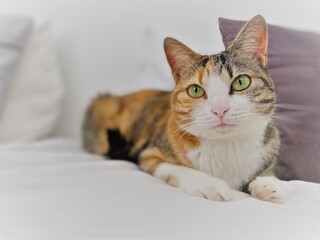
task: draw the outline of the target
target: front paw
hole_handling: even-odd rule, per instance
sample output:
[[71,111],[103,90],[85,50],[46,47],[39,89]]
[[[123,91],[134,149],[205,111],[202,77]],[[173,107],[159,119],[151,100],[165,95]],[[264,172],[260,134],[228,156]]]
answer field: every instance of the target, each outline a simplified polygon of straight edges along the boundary
[[217,178],[214,178],[210,176],[208,176],[204,174],[200,174],[192,177],[187,180],[185,180],[180,182],[178,187],[182,188],[185,192],[189,194],[194,196],[201,197],[211,200],[218,201],[231,201],[232,199],[232,195],[231,190],[227,183]]
[[262,177],[256,177],[249,185],[249,190],[252,196],[258,199],[275,203],[282,203],[286,200],[287,194],[285,189],[281,186],[280,181],[276,178],[272,176],[264,176]]

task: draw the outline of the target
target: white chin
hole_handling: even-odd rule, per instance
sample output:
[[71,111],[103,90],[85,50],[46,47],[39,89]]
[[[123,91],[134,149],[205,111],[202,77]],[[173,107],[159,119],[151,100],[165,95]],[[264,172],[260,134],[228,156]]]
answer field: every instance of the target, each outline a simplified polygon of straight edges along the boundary
[[226,139],[234,136],[237,135],[238,132],[236,126],[229,126],[227,127],[222,127],[210,129],[206,131],[205,131],[201,134],[201,138],[202,137],[213,140],[216,139]]
[[242,131],[240,131],[238,126],[220,126],[222,127],[208,128],[204,128],[202,129],[198,128],[198,129],[193,131],[189,131],[191,134],[196,136],[212,140],[219,140],[227,139],[231,137],[233,137],[239,134]]
[[257,134],[263,135],[265,129],[268,122],[264,119],[260,119],[254,122],[251,121],[251,124],[240,124],[232,126],[225,126],[210,128],[203,128],[198,130],[197,136],[212,140],[224,140],[232,138],[233,139],[241,139],[250,137]]

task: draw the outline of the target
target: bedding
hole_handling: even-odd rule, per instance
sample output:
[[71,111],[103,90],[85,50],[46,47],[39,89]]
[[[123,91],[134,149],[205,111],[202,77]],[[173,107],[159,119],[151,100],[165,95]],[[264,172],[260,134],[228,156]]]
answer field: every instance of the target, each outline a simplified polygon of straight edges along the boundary
[[175,188],[139,170],[135,164],[119,160],[107,160],[102,157],[88,154],[81,149],[79,142],[63,139],[51,139],[27,144],[10,144],[0,145],[0,239],[64,239],[68,240],[77,239],[184,239],[255,239],[292,239],[317,240],[320,236],[320,185],[301,181],[292,181],[288,183],[295,191],[283,205],[274,204],[257,200],[243,193],[234,192],[235,201],[229,202],[215,202],[190,196]]

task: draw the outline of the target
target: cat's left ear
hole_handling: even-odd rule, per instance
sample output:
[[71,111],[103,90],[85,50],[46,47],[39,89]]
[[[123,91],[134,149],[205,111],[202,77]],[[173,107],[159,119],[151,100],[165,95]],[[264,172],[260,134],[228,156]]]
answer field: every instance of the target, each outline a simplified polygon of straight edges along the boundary
[[261,15],[257,15],[247,22],[238,34],[231,45],[226,49],[233,51],[238,51],[242,54],[246,55],[250,57],[254,57],[265,68],[267,64],[267,58],[268,36],[267,25],[265,19]]

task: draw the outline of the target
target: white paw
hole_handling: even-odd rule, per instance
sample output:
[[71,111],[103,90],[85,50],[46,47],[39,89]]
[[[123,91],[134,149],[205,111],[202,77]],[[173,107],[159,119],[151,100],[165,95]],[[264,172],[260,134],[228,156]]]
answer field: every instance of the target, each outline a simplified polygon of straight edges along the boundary
[[278,179],[272,176],[265,176],[261,177],[258,177],[249,184],[249,190],[252,196],[258,199],[275,203],[282,203],[286,200],[287,194],[286,190],[283,187]]
[[181,188],[185,192],[189,194],[194,196],[206,198],[210,200],[223,201],[230,201],[232,198],[232,192],[230,188],[227,183],[222,180],[210,176],[204,173],[194,169],[189,168],[168,163],[161,163],[153,174],[153,175],[158,177],[164,180],[169,184],[176,187]]
[[232,200],[232,193],[230,188],[227,183],[222,180],[212,177],[203,173],[193,174],[180,179],[178,187],[182,189],[187,193],[194,196],[201,197],[211,200],[220,201],[228,201]]

